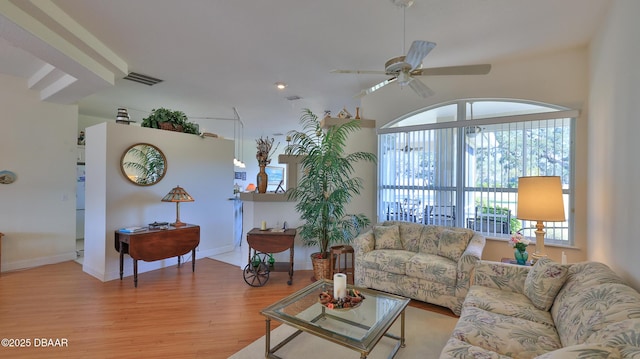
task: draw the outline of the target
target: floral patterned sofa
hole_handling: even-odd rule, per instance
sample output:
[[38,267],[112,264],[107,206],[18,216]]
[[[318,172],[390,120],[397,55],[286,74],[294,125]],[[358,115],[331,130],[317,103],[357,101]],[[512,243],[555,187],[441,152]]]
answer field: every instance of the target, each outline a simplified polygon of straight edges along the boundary
[[452,335],[442,352],[440,358],[537,358],[541,359],[562,358],[640,358],[640,294],[626,284],[606,265],[596,262],[585,262],[562,266],[548,259],[540,260],[532,267],[482,261],[477,265],[474,280],[463,306],[462,313]]
[[485,237],[469,229],[395,221],[387,221],[374,227],[369,231],[358,236],[354,241],[355,262],[354,267],[355,285],[372,288],[447,307],[459,316],[462,303],[469,289],[472,270],[481,257],[485,242]]

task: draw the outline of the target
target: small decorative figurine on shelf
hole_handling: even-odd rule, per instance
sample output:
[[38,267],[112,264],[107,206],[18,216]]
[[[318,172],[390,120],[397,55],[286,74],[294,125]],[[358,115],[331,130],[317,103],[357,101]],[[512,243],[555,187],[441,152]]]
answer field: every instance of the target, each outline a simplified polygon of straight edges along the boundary
[[337,116],[340,119],[348,119],[352,118],[352,115],[345,109],[347,108],[343,108],[342,111],[339,112]]

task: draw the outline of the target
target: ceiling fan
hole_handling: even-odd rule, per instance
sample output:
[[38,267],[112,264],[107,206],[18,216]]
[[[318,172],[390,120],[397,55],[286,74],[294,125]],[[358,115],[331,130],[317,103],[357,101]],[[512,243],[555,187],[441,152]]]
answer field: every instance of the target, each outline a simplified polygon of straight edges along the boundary
[[[455,66],[432,68],[422,68],[422,61],[436,45],[435,43],[421,40],[415,40],[411,45],[409,50],[406,55],[393,58],[385,62],[385,71],[365,70],[332,70],[331,73],[364,74],[380,74],[392,77],[371,87],[360,92],[357,96],[365,96],[389,84],[397,81],[402,88],[407,85],[411,88],[419,95],[425,98],[434,94],[432,90],[415,76],[459,75],[481,75],[489,73],[491,65],[487,64]],[[403,7],[403,11],[413,4],[413,0],[391,0],[395,5]],[[405,43],[403,34],[403,44]]]

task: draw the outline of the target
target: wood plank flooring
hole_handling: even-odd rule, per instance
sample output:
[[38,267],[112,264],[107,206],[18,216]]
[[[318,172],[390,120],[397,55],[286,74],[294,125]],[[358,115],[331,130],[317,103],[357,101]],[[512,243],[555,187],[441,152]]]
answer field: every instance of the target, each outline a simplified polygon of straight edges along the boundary
[[[81,265],[72,261],[20,271],[8,272],[0,274],[0,339],[24,340],[13,344],[25,344],[29,338],[29,347],[0,347],[0,358],[226,358],[264,335],[265,323],[259,310],[311,283],[312,271],[295,271],[293,285],[287,285],[288,273],[273,272],[265,286],[256,288],[246,284],[238,267],[207,258],[197,260],[195,273],[191,273],[191,262],[179,268],[174,266],[139,274],[138,288],[134,288],[132,276],[103,283],[82,271]],[[448,309],[412,300],[412,306],[453,316]],[[57,338],[63,346],[54,346]],[[279,323],[272,321],[273,328]]]

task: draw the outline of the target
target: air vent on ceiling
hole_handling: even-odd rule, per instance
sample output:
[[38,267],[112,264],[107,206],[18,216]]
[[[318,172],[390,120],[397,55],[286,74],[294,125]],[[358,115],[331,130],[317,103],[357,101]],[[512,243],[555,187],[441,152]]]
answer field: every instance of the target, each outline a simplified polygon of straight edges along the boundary
[[296,95],[293,95],[291,96],[286,97],[287,100],[292,101],[303,99],[301,97]]
[[125,75],[124,79],[143,84],[150,86],[154,85],[163,81],[159,79],[151,77],[146,75],[133,72],[131,72],[126,76]]

